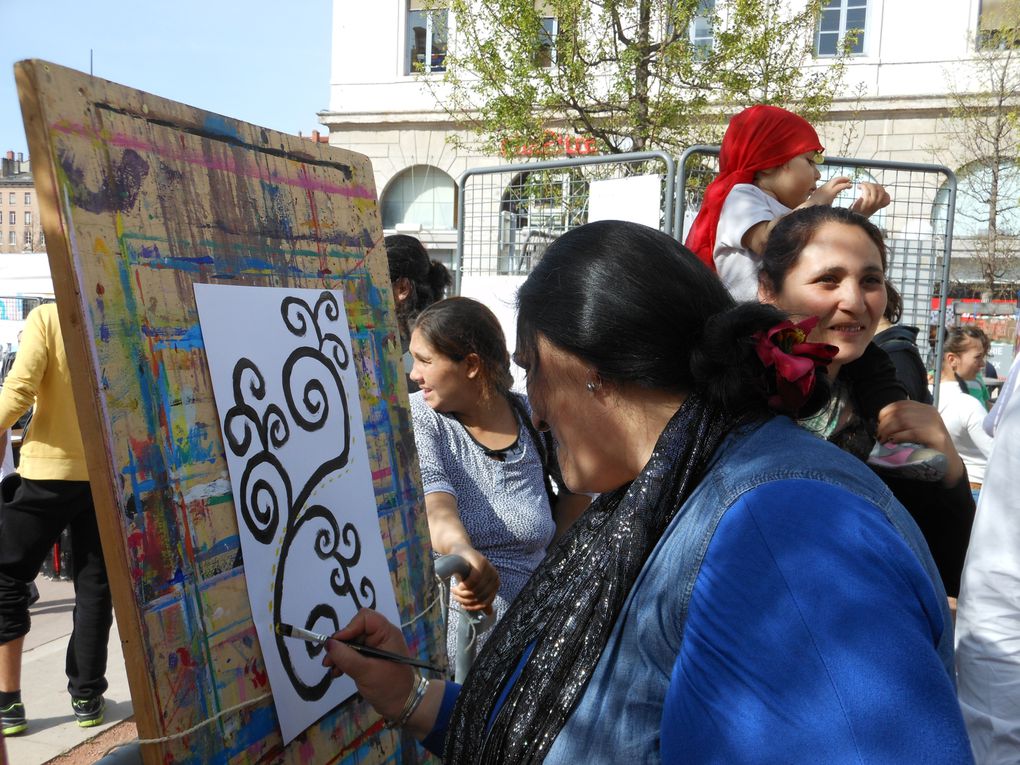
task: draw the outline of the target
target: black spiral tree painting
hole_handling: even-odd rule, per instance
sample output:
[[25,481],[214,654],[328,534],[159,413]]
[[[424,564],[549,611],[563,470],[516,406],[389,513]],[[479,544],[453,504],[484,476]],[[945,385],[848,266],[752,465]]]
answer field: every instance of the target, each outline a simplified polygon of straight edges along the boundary
[[[263,369],[244,355],[232,367],[233,402],[223,417],[225,446],[244,465],[235,499],[241,520],[253,539],[263,546],[279,546],[271,607],[275,623],[283,622],[330,635],[342,626],[339,604],[344,603],[349,615],[361,607],[376,607],[376,587],[371,578],[356,571],[362,558],[362,534],[354,523],[344,520],[344,507],[336,507],[336,492],[322,491],[348,465],[351,443],[351,403],[342,375],[351,363],[350,350],[331,328],[345,319],[335,294],[323,291],[313,305],[295,296],[287,296],[279,304],[280,320],[295,343],[279,369]],[[333,680],[320,663],[323,647],[274,635],[281,662],[298,696],[308,702],[322,698]],[[328,582],[327,597],[308,598],[316,589],[312,582]],[[282,384],[282,400],[273,400],[271,389],[277,392]],[[273,386],[267,385],[267,375],[280,375]],[[311,442],[316,448],[295,447],[295,442]]]

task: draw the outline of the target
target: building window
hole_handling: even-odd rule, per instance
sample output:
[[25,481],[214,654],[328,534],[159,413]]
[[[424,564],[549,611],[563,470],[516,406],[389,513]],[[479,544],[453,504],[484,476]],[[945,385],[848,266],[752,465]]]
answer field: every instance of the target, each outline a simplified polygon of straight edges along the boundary
[[561,169],[520,173],[512,177],[503,194],[500,206],[500,222],[497,246],[496,273],[529,273],[541,258],[549,244],[563,232],[586,222],[589,189],[588,182],[574,169]]
[[1020,7],[1008,0],[981,0],[978,30],[978,47],[984,49],[1001,49],[1020,48]]
[[14,211],[10,211],[9,214],[9,224],[14,225],[16,224],[16,212]]
[[867,7],[867,0],[826,0],[820,15],[816,43],[816,52],[818,56],[837,56],[849,35],[854,37],[848,51],[853,54],[863,54],[864,50]]
[[30,249],[32,244],[32,232],[30,229],[26,229],[24,233],[24,244],[26,249]]
[[27,210],[24,214],[24,223],[27,227],[32,225],[32,212]]
[[427,166],[415,166],[407,169],[394,178],[382,195],[381,209],[383,229],[392,229],[401,224],[419,225],[427,229],[455,230],[454,211],[456,190],[454,180],[441,170]]
[[10,192],[9,195],[9,204],[15,204],[16,198],[16,193],[14,192]]
[[538,48],[535,60],[537,66],[545,68],[553,66],[556,62],[556,50],[555,45],[558,32],[558,22],[556,17],[543,15],[541,19],[541,28],[539,34]]
[[692,18],[689,25],[689,39],[694,47],[705,52],[709,51],[713,44],[713,20],[715,8],[715,0],[700,0],[697,12]]
[[9,236],[8,240],[10,245],[14,246],[17,244],[17,240],[16,231],[12,230],[9,232]]
[[407,24],[407,70],[409,74],[426,72],[438,72],[445,71],[445,59],[447,51],[448,25],[449,10],[445,8],[427,8],[431,3],[426,0],[410,0],[408,7]]
[[24,195],[24,204],[27,206],[31,205],[31,192],[26,192]]

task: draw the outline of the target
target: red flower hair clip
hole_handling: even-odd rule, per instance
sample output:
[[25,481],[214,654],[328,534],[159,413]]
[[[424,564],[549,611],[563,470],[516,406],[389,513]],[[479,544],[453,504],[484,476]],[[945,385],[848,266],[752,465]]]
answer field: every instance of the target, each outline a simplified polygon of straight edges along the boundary
[[817,370],[826,368],[838,352],[837,347],[823,343],[807,342],[807,338],[818,322],[818,317],[810,317],[798,323],[786,320],[766,331],[759,331],[752,336],[756,343],[756,352],[763,365],[768,369],[775,367],[776,393],[769,398],[768,405],[776,410],[795,414],[806,402],[815,384]]

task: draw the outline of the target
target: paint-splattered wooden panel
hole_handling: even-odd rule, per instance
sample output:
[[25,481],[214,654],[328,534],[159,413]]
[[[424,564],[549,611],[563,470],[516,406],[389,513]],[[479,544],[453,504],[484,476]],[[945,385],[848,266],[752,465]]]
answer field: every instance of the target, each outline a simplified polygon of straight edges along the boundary
[[[373,179],[366,158],[225,118],[46,63],[31,60],[15,67],[64,332],[75,373],[75,386],[139,729],[142,738],[172,738],[143,748],[147,762],[415,762],[421,755],[414,744],[382,730],[381,720],[355,699],[322,719],[286,748],[282,748],[246,593],[234,509],[193,294],[194,282],[339,289],[344,295],[358,368],[360,395],[383,537],[402,618],[408,622],[435,602],[407,405]],[[438,618],[423,618],[404,630],[418,654],[441,660]],[[239,315],[236,331],[245,332],[245,316]]]

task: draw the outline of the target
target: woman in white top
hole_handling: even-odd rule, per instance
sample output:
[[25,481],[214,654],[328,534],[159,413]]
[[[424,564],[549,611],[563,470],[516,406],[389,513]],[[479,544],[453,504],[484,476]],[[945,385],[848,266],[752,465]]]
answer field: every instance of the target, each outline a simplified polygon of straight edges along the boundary
[[965,326],[952,329],[947,336],[943,348],[942,385],[940,389],[938,410],[965,465],[976,502],[982,484],[993,441],[983,428],[983,422],[987,413],[981,402],[968,392],[967,381],[975,380],[983,368],[991,344],[984,332],[977,327]]

